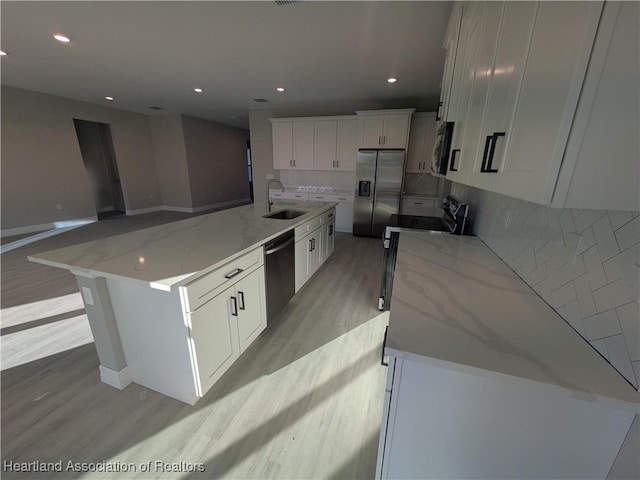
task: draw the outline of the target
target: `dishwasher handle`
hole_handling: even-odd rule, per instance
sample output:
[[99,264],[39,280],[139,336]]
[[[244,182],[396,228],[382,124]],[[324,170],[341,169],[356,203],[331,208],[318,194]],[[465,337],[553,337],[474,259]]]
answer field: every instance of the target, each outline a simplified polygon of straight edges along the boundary
[[284,242],[279,244],[273,244],[265,245],[265,255],[270,255],[282,250],[290,245],[294,242],[295,238],[291,236],[291,238]]

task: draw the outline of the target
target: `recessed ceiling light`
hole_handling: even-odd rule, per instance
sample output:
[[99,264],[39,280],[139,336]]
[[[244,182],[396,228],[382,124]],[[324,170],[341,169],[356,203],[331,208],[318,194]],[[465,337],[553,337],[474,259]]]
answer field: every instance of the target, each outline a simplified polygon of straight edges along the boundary
[[202,93],[203,91],[203,89],[201,88],[194,88],[194,91],[198,93]]
[[114,99],[114,97],[109,96],[105,96],[105,99],[109,101],[113,101]]
[[6,56],[7,54],[7,52],[0,50],[0,56]]
[[282,87],[278,87],[275,89],[279,92],[283,92],[286,90]]
[[393,83],[397,82],[397,79],[392,77],[393,78],[388,78],[388,83]]
[[68,43],[72,40],[68,37],[60,34],[55,34],[54,33],[53,38],[60,42],[64,43]]

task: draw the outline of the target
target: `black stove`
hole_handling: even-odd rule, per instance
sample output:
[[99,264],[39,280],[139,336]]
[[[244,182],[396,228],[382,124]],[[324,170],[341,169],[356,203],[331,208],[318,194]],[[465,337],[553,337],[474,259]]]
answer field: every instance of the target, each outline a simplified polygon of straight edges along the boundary
[[427,231],[437,234],[467,234],[467,223],[468,205],[463,203],[454,196],[449,195],[442,202],[443,215],[441,217],[433,216],[392,215],[389,223],[385,229],[383,241],[385,250],[380,296],[378,306],[379,310],[389,310],[399,237],[400,232],[404,230],[418,230]]

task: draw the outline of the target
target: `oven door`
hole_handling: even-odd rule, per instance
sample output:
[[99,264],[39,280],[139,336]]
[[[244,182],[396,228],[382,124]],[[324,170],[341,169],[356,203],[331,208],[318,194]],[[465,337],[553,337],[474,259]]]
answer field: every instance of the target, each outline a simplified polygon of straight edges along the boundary
[[388,311],[390,307],[393,283],[399,236],[399,231],[391,231],[387,230],[384,243],[385,248],[382,275],[380,294],[378,305],[378,309],[381,311]]

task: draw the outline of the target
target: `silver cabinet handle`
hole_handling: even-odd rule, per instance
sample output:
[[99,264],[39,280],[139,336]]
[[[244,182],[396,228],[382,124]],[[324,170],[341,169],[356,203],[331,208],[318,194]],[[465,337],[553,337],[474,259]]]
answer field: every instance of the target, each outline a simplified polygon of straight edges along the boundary
[[226,280],[227,279],[230,279],[234,277],[243,272],[243,269],[240,268],[236,268],[235,270],[225,275]]

